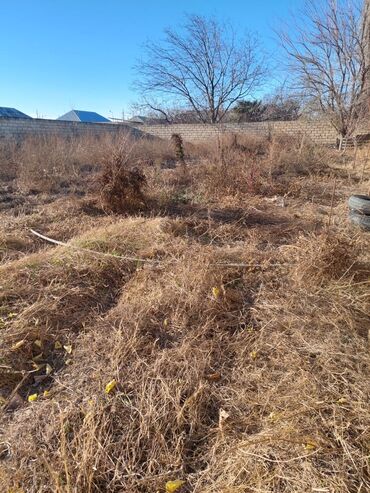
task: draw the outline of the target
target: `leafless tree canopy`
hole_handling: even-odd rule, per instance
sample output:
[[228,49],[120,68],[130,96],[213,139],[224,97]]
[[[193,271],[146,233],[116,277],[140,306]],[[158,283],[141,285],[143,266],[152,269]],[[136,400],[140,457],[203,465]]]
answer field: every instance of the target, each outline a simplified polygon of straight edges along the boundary
[[235,102],[252,94],[263,82],[266,71],[257,40],[252,35],[246,35],[244,39],[239,39],[229,26],[219,24],[216,20],[194,15],[190,15],[187,19],[184,31],[180,32],[169,29],[165,31],[166,37],[162,44],[150,43],[146,44],[146,58],[136,66],[139,77],[138,85],[147,101],[151,98],[164,98],[173,101],[175,107],[182,107],[193,110],[200,121],[215,123],[221,121],[227,111]]
[[297,75],[298,81],[297,85],[305,96],[316,103],[322,112],[329,117],[333,125],[342,137],[353,135],[367,110],[367,83],[369,68],[367,59],[365,38],[366,34],[366,17],[363,11],[362,2],[355,0],[338,0],[318,1],[310,0],[306,4],[301,21],[295,28],[292,36],[289,31],[280,33],[281,41],[291,60],[291,70]]

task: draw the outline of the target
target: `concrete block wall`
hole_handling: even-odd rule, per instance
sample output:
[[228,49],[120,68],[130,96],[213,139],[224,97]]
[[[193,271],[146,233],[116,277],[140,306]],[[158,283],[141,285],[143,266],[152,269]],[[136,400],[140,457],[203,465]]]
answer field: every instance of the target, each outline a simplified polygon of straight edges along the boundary
[[217,125],[197,124],[148,125],[135,126],[144,133],[166,139],[170,138],[173,133],[177,133],[181,135],[185,141],[196,142],[206,141],[216,137],[223,133],[235,133],[266,136],[272,133],[282,133],[290,135],[305,135],[319,144],[328,145],[336,145],[337,133],[328,121],[305,121],[300,121],[259,122],[253,123],[230,123]]
[[208,141],[223,133],[236,133],[256,135],[267,135],[272,132],[285,133],[291,135],[306,135],[319,144],[332,145],[336,143],[337,136],[336,132],[327,121],[317,121],[313,122],[307,121],[247,123],[240,124],[232,123],[215,125],[199,124],[148,125],[136,125],[105,123],[86,123],[41,119],[2,118],[0,122],[0,139],[18,139],[34,135],[58,135],[63,137],[88,134],[99,135],[106,133],[117,133],[129,131],[134,132],[138,135],[147,134],[168,140],[174,132],[181,135],[185,141],[196,142]]
[[87,123],[64,121],[58,120],[36,119],[4,118],[0,118],[0,139],[13,139],[18,140],[29,136],[40,135],[55,135],[63,137],[68,137],[78,135],[100,135],[108,133],[112,133],[117,134],[125,131],[133,132],[142,134],[141,132],[127,125],[122,124],[98,123]]

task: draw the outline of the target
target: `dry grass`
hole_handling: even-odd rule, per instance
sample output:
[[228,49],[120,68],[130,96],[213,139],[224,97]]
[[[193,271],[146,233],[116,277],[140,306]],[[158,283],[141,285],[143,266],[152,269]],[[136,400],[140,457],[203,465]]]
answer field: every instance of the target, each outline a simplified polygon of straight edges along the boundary
[[[137,166],[147,176],[146,207],[141,216],[128,216],[128,204],[123,207],[126,217],[103,214],[95,184],[89,197],[52,197],[50,203],[42,201],[4,210],[0,224],[1,345],[0,356],[0,386],[3,403],[1,415],[0,490],[5,492],[52,493],[164,493],[167,480],[181,479],[186,482],[178,493],[290,493],[315,492],[366,493],[370,488],[369,335],[369,288],[370,260],[366,233],[351,229],[347,223],[345,200],[349,193],[368,189],[368,177],[334,168],[335,155],[300,141],[243,142],[232,138],[216,151],[194,146],[185,151],[189,169],[159,169],[171,162],[173,150],[164,146],[148,156],[151,141],[140,148],[125,146],[125,164],[130,168]],[[70,243],[67,247],[44,244],[28,234],[29,226]],[[114,379],[118,385],[106,394],[106,384]],[[32,403],[26,399],[35,393],[39,397]]]
[[4,140],[4,139],[0,141],[0,180],[4,182],[10,181],[14,179],[16,175],[16,155],[18,151],[18,146],[16,142],[12,140]]
[[134,139],[129,135],[123,133],[118,135],[105,134],[98,137],[89,135],[67,139],[56,136],[47,136],[33,137],[25,140],[18,145],[10,143],[0,151],[2,160],[11,172],[7,174],[11,177],[15,176],[17,186],[21,191],[37,193],[43,192],[50,193],[65,191],[86,190],[87,186],[91,185],[91,180],[85,178],[90,176],[92,172],[99,172],[113,154],[124,151],[130,153],[131,161],[141,165],[160,165],[172,162],[174,158],[170,143],[165,142],[159,143],[150,139]]
[[253,139],[235,135],[234,137],[227,136],[219,142],[217,147],[210,145],[210,151],[207,156],[204,145],[201,149],[202,164],[194,169],[194,195],[216,203],[223,197],[243,198],[253,195],[272,196],[276,195],[287,196],[298,196],[303,192],[302,180],[313,176],[317,179],[320,175],[328,175],[330,171],[330,165],[333,161],[333,154],[330,150],[318,147],[302,139],[296,139],[285,136],[275,136],[270,139],[257,138]]

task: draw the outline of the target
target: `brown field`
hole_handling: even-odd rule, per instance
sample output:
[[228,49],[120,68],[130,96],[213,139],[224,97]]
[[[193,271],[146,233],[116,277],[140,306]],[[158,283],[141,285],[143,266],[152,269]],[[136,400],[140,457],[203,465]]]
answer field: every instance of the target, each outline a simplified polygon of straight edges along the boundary
[[[354,156],[318,147],[305,140],[276,136],[269,140],[229,136],[203,146],[185,145],[185,163],[176,163],[177,150],[168,141],[119,139],[29,140],[20,145],[0,143],[0,491],[7,493],[165,493],[167,481],[185,481],[177,493],[365,493],[370,491],[369,282],[370,267],[369,234],[348,224],[347,199],[352,192],[370,192],[370,178],[366,149]],[[31,229],[67,245],[54,245],[31,234]]]

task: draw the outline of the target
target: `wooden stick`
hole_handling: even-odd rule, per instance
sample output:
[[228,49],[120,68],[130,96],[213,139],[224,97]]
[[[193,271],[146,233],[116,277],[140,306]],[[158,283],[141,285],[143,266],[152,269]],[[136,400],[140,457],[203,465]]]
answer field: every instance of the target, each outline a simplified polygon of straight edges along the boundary
[[3,410],[5,411],[7,409],[13,398],[17,393],[20,388],[24,385],[30,376],[31,373],[28,373],[24,375],[21,380],[16,386],[6,400],[3,406]]
[[121,256],[109,253],[101,252],[93,250],[87,248],[83,248],[50,238],[37,232],[30,228],[31,233],[40,238],[51,243],[73,249],[79,251],[102,256],[116,258],[123,260],[133,261],[138,262],[144,262],[148,263],[157,264],[158,261],[147,259],[135,257],[125,256]]
[[[55,240],[35,231],[31,229],[30,230],[33,234],[38,237],[53,244],[73,249],[79,251],[101,256],[110,257],[122,260],[126,260],[138,262],[144,262],[158,265],[163,262],[156,260],[151,260],[142,258],[116,255],[114,254],[101,252],[85,248],[74,246],[58,240]],[[221,262],[217,262],[210,265],[217,265],[227,267],[238,267],[242,268],[251,267],[261,267],[261,264],[255,263],[245,263]],[[269,264],[269,267],[281,265],[282,264]],[[172,262],[178,262],[179,260],[172,259]]]

